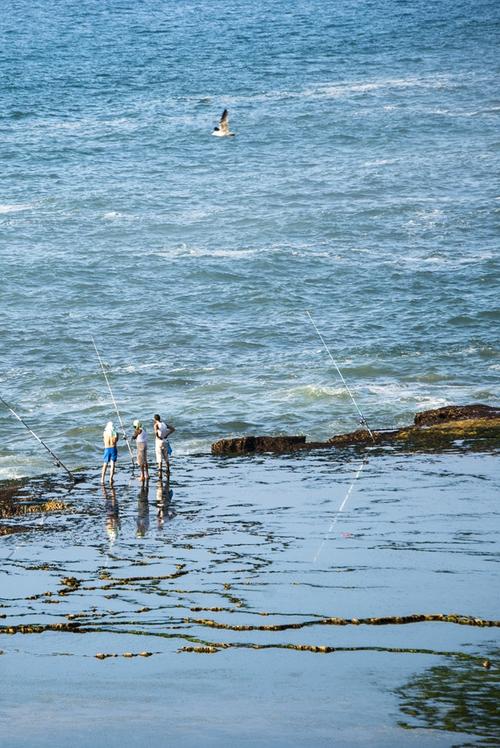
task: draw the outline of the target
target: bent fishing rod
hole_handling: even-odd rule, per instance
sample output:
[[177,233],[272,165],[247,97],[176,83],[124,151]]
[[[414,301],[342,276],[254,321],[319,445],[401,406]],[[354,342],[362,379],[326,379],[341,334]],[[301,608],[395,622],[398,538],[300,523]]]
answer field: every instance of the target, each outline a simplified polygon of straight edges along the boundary
[[122,431],[125,441],[127,445],[131,460],[132,465],[132,469],[134,469],[134,460],[132,451],[126,434],[124,425],[115,399],[112,390],[105,370],[104,365],[98,350],[93,336],[90,336],[98,359],[101,367],[102,372],[106,381],[110,394]]
[[55,454],[48,446],[28,425],[24,420],[24,419],[17,414],[12,407],[11,408],[1,396],[0,401],[10,412],[15,418],[21,422],[24,426],[41,445],[49,452],[57,466],[63,468],[69,475],[73,482],[78,482],[78,479],[74,475]]
[[323,345],[336,369],[358,413],[360,417],[361,424],[365,426],[373,442],[375,443],[375,438],[365,418],[357,404],[355,399],[344,377],[322,335],[308,310],[305,311],[310,321],[323,344]]

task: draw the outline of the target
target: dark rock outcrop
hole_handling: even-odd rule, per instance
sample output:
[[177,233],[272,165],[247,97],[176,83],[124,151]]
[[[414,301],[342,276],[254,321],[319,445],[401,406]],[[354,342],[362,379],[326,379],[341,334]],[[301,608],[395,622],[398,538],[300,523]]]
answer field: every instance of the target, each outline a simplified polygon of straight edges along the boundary
[[327,443],[329,446],[342,447],[360,445],[386,444],[396,439],[399,432],[398,430],[382,430],[369,432],[365,429],[360,429],[353,432],[337,435],[330,438]]
[[500,408],[479,404],[472,404],[463,406],[447,406],[426,411],[416,414],[414,421],[415,426],[430,426],[435,424],[460,420],[500,418]]
[[220,440],[212,445],[212,455],[227,455],[250,454],[260,452],[274,452],[279,453],[303,450],[335,448],[394,445],[404,448],[432,451],[449,447],[457,442],[483,444],[488,447],[500,447],[500,408],[477,404],[466,406],[449,406],[416,414],[413,425],[394,430],[372,430],[371,434],[365,429],[333,436],[326,442],[306,442],[305,436],[249,436]]
[[216,455],[229,454],[243,454],[257,452],[283,452],[290,451],[299,446],[303,446],[306,440],[306,436],[245,436],[241,437],[228,439],[222,439],[212,444],[212,454]]

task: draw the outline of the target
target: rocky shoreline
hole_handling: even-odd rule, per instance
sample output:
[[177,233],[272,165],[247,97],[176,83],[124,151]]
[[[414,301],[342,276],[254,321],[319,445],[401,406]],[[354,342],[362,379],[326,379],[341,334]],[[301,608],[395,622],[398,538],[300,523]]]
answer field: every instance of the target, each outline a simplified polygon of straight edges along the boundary
[[353,447],[393,446],[397,447],[433,451],[437,449],[444,449],[460,442],[475,448],[483,446],[488,449],[500,446],[500,407],[477,404],[449,406],[417,413],[413,424],[394,430],[380,429],[369,432],[366,428],[347,433],[336,435],[323,442],[307,442],[305,436],[294,435],[262,436],[249,436],[221,439],[211,445],[212,455],[239,455],[268,452],[281,453],[308,450]]

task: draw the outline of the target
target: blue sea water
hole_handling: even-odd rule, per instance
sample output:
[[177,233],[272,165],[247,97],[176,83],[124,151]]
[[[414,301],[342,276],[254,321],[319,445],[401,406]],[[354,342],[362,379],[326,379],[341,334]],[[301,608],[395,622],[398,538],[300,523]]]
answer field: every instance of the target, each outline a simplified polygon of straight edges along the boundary
[[[305,312],[310,310],[369,423],[378,427],[408,423],[415,411],[448,403],[499,402],[498,257],[500,143],[499,40],[500,5],[492,0],[472,2],[270,0],[264,3],[210,0],[82,0],[16,0],[2,7],[0,26],[0,393],[70,466],[98,464],[102,429],[114,409],[90,339],[94,336],[125,422],[159,413],[177,426],[174,444],[177,453],[205,452],[219,436],[249,433],[303,433],[320,439],[357,426],[356,411]],[[38,473],[47,468],[47,455],[4,408],[0,413],[0,478]],[[236,138],[212,138],[211,131],[226,106]]]

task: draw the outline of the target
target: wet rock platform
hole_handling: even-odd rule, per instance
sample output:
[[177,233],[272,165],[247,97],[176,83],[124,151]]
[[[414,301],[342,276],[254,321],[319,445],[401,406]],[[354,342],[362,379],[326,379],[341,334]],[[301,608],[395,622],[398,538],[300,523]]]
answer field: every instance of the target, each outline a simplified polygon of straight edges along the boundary
[[[35,478],[13,479],[0,483],[0,536],[29,531],[33,529],[40,529],[40,525],[35,526],[28,521],[47,514],[71,513],[72,509],[66,498],[67,494],[67,486],[56,479],[48,476],[42,476]],[[23,517],[29,524],[18,524],[19,517]]]

